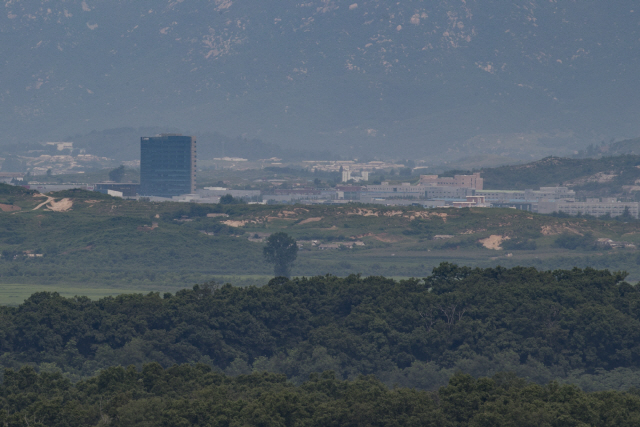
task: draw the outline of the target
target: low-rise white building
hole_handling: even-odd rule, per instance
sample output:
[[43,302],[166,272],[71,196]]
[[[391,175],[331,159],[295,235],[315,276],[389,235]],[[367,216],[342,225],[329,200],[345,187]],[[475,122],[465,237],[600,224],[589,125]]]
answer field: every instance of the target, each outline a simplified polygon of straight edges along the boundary
[[638,202],[621,202],[614,199],[608,198],[606,199],[588,199],[584,202],[580,202],[560,200],[543,200],[538,203],[538,213],[544,214],[548,214],[556,212],[562,212],[571,215],[589,215],[597,217],[608,215],[615,217],[623,215],[626,209],[633,218],[638,218],[640,209]]
[[565,200],[575,200],[575,191],[571,190],[567,187],[542,187],[538,190],[529,189],[525,190],[476,190],[475,195],[484,196],[488,202],[498,202],[503,203],[509,201],[525,200],[530,201],[537,201],[542,199]]

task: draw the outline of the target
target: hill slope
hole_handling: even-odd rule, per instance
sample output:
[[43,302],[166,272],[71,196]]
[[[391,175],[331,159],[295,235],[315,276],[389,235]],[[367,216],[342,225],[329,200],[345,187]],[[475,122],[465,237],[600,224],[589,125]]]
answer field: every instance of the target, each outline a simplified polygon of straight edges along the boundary
[[530,163],[481,169],[486,189],[516,189],[520,190],[529,189],[537,189],[542,186],[554,186],[561,185],[568,186],[575,190],[582,196],[617,196],[630,197],[624,193],[622,186],[634,186],[640,177],[640,155],[628,154],[627,155],[611,156],[596,158],[567,158],[549,157]]
[[[631,272],[630,280],[640,280],[640,257],[634,248],[608,249],[595,243],[598,237],[640,245],[640,223],[551,217],[507,209],[424,209],[417,207],[400,208],[359,205],[332,206],[203,205],[127,201],[92,192],[68,191],[48,195],[16,194],[0,195],[0,252],[0,282],[33,284],[111,286],[152,290],[173,290],[221,276],[242,276],[237,283],[263,283],[274,271],[262,259],[263,238],[271,233],[284,231],[301,242],[302,248],[293,269],[294,276],[331,274],[344,276],[353,273],[399,277],[424,277],[443,260],[480,267],[526,265],[549,269],[593,266]],[[224,214],[216,217],[207,217],[208,213]],[[18,187],[0,186],[12,191]]]
[[552,379],[593,379],[592,388],[609,388],[608,382],[622,379],[615,388],[640,385],[640,320],[637,309],[640,297],[636,288],[623,281],[624,274],[585,269],[539,272],[531,268],[472,269],[444,263],[423,280],[412,279],[398,282],[380,277],[362,278],[353,274],[343,279],[328,275],[306,279],[274,279],[265,286],[242,288],[209,284],[171,294],[124,295],[94,301],[81,297],[67,299],[51,293],[36,293],[18,307],[0,308],[3,321],[2,364],[8,367],[30,362],[43,368],[54,366],[70,374],[85,376],[102,367],[137,365],[154,361],[166,367],[179,363],[204,363],[229,374],[244,374],[253,370],[282,373],[298,384],[317,372],[332,370],[341,378],[354,378],[363,374],[374,374],[387,383],[434,390],[458,369],[479,376],[509,370],[543,384]]

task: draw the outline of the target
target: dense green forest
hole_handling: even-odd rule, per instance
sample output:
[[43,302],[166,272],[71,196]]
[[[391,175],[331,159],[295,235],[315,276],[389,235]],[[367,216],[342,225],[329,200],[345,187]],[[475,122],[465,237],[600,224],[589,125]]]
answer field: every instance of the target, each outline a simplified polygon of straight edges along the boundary
[[312,375],[308,381],[298,386],[286,381],[284,376],[264,372],[231,377],[215,372],[205,365],[176,365],[164,370],[158,363],[145,364],[140,372],[134,368],[113,367],[105,370],[95,377],[73,384],[58,373],[37,373],[28,366],[16,371],[6,369],[0,391],[0,422],[6,427],[41,426],[53,427],[84,426],[252,426],[416,426],[449,427],[516,426],[520,427],[563,426],[630,427],[640,425],[640,398],[638,391],[587,393],[573,386],[552,382],[544,386],[533,384],[509,374],[498,374],[491,378],[476,379],[459,373],[445,386],[434,392],[403,388],[389,389],[372,376],[362,376],[350,381],[339,380],[332,372]]
[[552,379],[575,383],[586,390],[621,389],[640,385],[640,291],[624,281],[624,274],[590,269],[540,272],[532,268],[506,268],[472,269],[444,263],[425,279],[396,281],[382,277],[336,276],[273,280],[265,286],[242,288],[209,284],[173,293],[129,294],[92,301],[85,297],[64,298],[54,293],[36,293],[19,307],[1,307],[0,365],[16,368],[28,362],[40,370],[60,370],[71,378],[87,377],[108,366],[157,362],[166,367],[184,363],[202,363],[231,375],[244,374],[257,370],[284,374],[297,385],[309,378],[312,373],[332,370],[344,380],[374,373],[385,384],[430,389],[443,385],[456,370],[479,376],[510,370],[542,385]]

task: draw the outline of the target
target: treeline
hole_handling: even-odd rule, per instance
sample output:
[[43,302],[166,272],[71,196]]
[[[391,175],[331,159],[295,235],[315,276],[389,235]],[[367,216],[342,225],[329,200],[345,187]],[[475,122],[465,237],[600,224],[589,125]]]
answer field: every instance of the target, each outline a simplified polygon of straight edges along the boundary
[[6,427],[39,426],[222,426],[423,426],[427,427],[488,426],[574,426],[619,427],[640,425],[640,398],[637,391],[586,393],[575,387],[553,382],[544,386],[529,383],[510,374],[499,374],[491,378],[476,379],[460,373],[451,379],[448,385],[434,392],[403,388],[390,389],[373,377],[362,376],[352,381],[339,380],[332,372],[312,375],[308,381],[298,387],[287,381],[284,376],[264,372],[232,378],[213,371],[205,365],[177,365],[164,370],[158,363],[146,364],[142,369],[115,367],[104,370],[97,376],[74,385],[58,373],[37,373],[28,366],[17,371],[6,370],[0,390],[0,423]]
[[386,383],[429,389],[445,383],[458,369],[478,377],[508,370],[543,384],[554,378],[578,383],[586,389],[627,388],[640,383],[640,291],[624,281],[625,274],[589,269],[578,269],[541,272],[529,267],[474,269],[444,263],[425,279],[396,281],[380,277],[322,277],[272,280],[267,286],[241,288],[208,284],[170,294],[124,295],[92,301],[85,297],[64,298],[54,293],[36,293],[18,307],[1,307],[0,365],[16,368],[28,362],[38,369],[60,369],[73,379],[89,376],[103,368],[115,365],[137,365],[155,361],[166,367],[184,363],[203,363],[232,375],[245,374],[255,370],[282,373],[299,385],[313,373],[333,370],[341,379],[373,374]]

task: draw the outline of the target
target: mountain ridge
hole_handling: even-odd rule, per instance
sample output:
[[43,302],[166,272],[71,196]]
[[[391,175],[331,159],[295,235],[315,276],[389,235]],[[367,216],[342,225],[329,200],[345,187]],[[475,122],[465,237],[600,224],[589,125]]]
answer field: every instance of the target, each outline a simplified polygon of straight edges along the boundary
[[0,17],[0,34],[5,67],[0,76],[8,88],[0,96],[6,140],[51,138],[122,126],[167,126],[256,138],[290,147],[323,145],[326,149],[350,153],[367,150],[383,154],[398,152],[457,156],[446,149],[482,136],[524,134],[564,141],[562,147],[548,147],[548,154],[565,155],[601,138],[637,136],[640,130],[632,119],[639,110],[635,78],[639,58],[631,54],[640,45],[633,1],[624,0],[615,4],[563,5],[538,1],[505,6],[495,1],[419,1],[413,2],[312,0],[304,3],[274,2],[264,6],[225,0],[179,2],[76,0],[53,5],[47,2],[18,3],[4,0],[6,14]]

